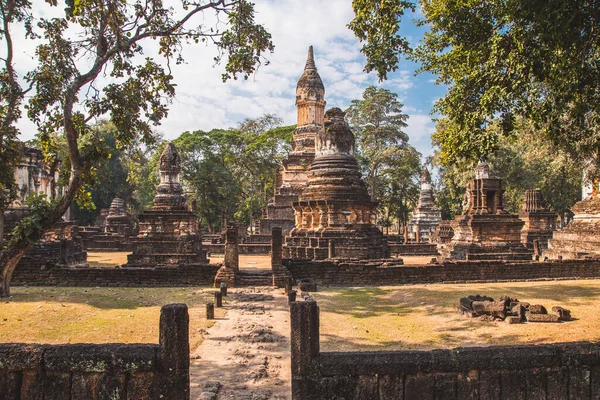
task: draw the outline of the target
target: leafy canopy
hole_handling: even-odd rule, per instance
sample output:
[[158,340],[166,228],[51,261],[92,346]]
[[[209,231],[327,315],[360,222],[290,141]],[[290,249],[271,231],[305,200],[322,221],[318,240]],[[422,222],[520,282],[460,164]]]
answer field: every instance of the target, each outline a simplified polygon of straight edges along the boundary
[[[360,39],[366,42],[361,51],[367,56],[367,70],[375,70],[383,80],[388,72],[394,70],[400,53],[423,66],[420,70],[436,74],[438,82],[448,86],[448,93],[436,103],[434,110],[447,119],[444,128],[438,135],[441,160],[445,166],[462,158],[473,160],[485,157],[497,148],[499,135],[515,134],[515,118],[520,115],[534,123],[537,132],[546,136],[555,144],[584,160],[594,159],[596,176],[600,159],[600,67],[599,31],[600,8],[593,0],[559,0],[537,1],[503,0],[467,1],[419,0],[423,17],[417,24],[430,28],[422,41],[415,49],[398,43],[405,43],[399,33],[399,25],[406,10],[414,10],[418,3],[398,0],[378,2],[355,0],[353,4],[356,16],[349,26]],[[500,121],[500,130],[486,129],[497,117]]]

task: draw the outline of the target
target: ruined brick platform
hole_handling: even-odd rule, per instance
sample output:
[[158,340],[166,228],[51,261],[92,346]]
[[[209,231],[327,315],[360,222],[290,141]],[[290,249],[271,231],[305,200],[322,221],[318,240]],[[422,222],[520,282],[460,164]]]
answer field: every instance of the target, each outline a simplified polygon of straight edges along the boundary
[[454,234],[451,241],[440,247],[441,259],[464,260],[503,260],[520,261],[533,260],[533,251],[521,243],[521,230],[525,224],[517,215],[507,213],[503,207],[503,191],[501,179],[490,177],[488,164],[480,161],[475,170],[476,178],[470,181],[467,188],[465,210],[463,214],[456,217],[452,226]]
[[576,203],[571,209],[574,214],[573,220],[562,230],[554,232],[553,237],[548,242],[548,249],[543,252],[543,255],[552,259],[580,259],[588,257],[596,258],[600,258],[600,198],[593,196],[589,197]]

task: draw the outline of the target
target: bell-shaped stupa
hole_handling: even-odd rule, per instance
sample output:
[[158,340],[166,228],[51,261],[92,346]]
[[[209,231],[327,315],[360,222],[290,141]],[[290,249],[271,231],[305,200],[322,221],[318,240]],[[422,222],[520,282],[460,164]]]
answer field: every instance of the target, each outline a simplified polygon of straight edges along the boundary
[[293,203],[295,214],[295,228],[288,234],[284,251],[287,257],[316,259],[335,258],[345,258],[366,259],[383,258],[387,256],[387,245],[381,232],[375,225],[377,203],[371,201],[354,156],[354,136],[344,118],[345,114],[339,107],[326,111],[324,118],[324,125],[317,134],[315,140],[315,157],[309,168],[307,185],[297,201]]

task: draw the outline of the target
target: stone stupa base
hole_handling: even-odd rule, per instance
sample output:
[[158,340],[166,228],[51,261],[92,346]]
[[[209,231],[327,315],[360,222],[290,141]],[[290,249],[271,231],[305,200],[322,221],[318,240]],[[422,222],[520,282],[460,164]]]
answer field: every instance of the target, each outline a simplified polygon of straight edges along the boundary
[[571,259],[600,258],[600,198],[593,197],[577,202],[571,209],[575,215],[572,221],[561,231],[554,232],[553,238],[548,241],[548,248],[543,252],[543,256],[552,259]]
[[319,231],[295,228],[286,239],[286,244],[284,248],[284,258],[304,258],[318,260],[331,258],[342,259],[379,259],[389,257],[389,252],[381,231],[372,225],[367,224],[363,226],[359,225],[337,228],[329,228]]

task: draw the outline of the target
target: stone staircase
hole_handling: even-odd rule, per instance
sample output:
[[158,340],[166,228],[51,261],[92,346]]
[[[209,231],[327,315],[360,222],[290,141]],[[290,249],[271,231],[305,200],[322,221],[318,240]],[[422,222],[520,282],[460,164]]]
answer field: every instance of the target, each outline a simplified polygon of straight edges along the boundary
[[236,275],[236,286],[272,286],[272,271],[269,269],[265,269],[263,270],[240,270]]

